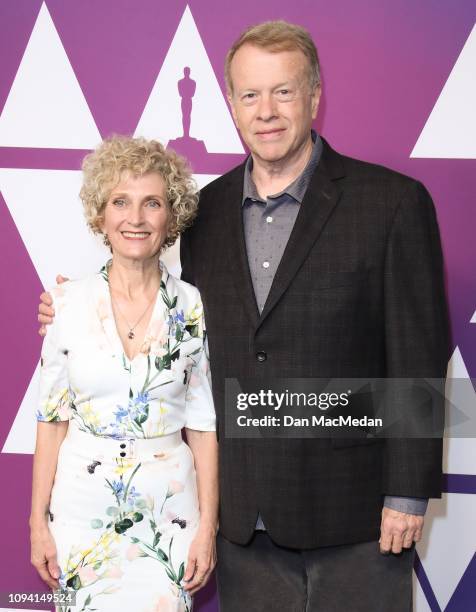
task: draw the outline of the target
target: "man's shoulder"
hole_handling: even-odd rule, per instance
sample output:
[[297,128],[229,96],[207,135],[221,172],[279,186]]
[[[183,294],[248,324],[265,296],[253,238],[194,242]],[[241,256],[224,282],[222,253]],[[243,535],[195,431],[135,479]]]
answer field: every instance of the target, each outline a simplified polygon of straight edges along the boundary
[[327,145],[326,158],[329,165],[334,166],[339,163],[342,169],[342,174],[349,183],[363,183],[381,185],[391,189],[399,190],[408,190],[415,186],[421,184],[417,180],[411,177],[389,167],[379,164],[348,156],[337,152]]
[[245,164],[243,163],[210,182],[200,190],[200,201],[208,201],[216,197],[220,197],[225,190],[234,190],[241,189],[243,185],[244,171]]

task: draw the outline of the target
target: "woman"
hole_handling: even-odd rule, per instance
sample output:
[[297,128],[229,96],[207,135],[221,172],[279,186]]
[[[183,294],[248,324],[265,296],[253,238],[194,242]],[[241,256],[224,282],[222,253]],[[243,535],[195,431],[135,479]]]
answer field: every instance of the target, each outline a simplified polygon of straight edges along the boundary
[[[197,289],[169,275],[158,257],[194,219],[197,207],[196,189],[182,159],[156,142],[115,136],[101,144],[83,163],[84,183],[80,193],[89,227],[102,235],[113,256],[99,274],[52,289],[56,317],[43,344],[37,439],[34,463],[31,526],[32,562],[51,588],[64,587],[76,592],[76,610],[120,611],[143,610],[191,610],[191,596],[206,582],[214,566],[217,517],[217,448],[214,411],[209,383],[202,304]],[[181,428],[186,427],[188,445],[182,441]]]

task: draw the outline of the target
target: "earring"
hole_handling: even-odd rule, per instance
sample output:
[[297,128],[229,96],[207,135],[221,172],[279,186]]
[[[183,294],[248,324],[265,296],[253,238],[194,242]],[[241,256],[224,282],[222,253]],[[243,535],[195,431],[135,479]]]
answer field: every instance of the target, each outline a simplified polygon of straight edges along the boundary
[[111,248],[111,244],[107,235],[108,234],[103,234],[103,242],[106,247]]

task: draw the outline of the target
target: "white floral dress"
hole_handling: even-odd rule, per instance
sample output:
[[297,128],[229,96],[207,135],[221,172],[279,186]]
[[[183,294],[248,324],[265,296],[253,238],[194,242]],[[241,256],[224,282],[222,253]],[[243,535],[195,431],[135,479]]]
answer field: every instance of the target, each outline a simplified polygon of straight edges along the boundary
[[107,266],[94,276],[66,283],[52,290],[56,315],[43,344],[38,420],[48,422],[69,420],[68,432],[59,452],[57,470],[51,496],[49,526],[56,543],[61,574],[60,584],[76,594],[75,611],[143,611],[170,612],[191,610],[192,601],[182,587],[188,549],[198,526],[199,514],[196,481],[192,452],[181,438],[182,427],[209,432],[215,430],[215,416],[209,380],[202,306],[198,289],[170,276],[163,265],[161,285],[140,353],[131,362],[125,355],[115,324],[109,292]]

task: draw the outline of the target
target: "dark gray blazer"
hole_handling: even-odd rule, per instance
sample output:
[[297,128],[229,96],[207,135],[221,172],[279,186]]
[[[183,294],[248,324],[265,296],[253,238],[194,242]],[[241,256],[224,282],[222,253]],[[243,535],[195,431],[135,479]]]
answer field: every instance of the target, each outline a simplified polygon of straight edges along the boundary
[[224,378],[229,377],[257,378],[288,377],[444,377],[449,356],[448,325],[439,234],[433,203],[423,184],[390,170],[339,155],[324,141],[323,156],[312,178],[261,316],[257,309],[247,261],[242,220],[243,164],[210,184],[201,191],[198,219],[182,236],[182,277],[199,288],[204,302],[220,441],[220,529],[225,537],[242,545],[251,539],[259,511],[272,539],[280,545],[301,549],[378,539],[383,495],[439,498],[441,491],[441,440],[270,439],[243,440],[224,437]]

